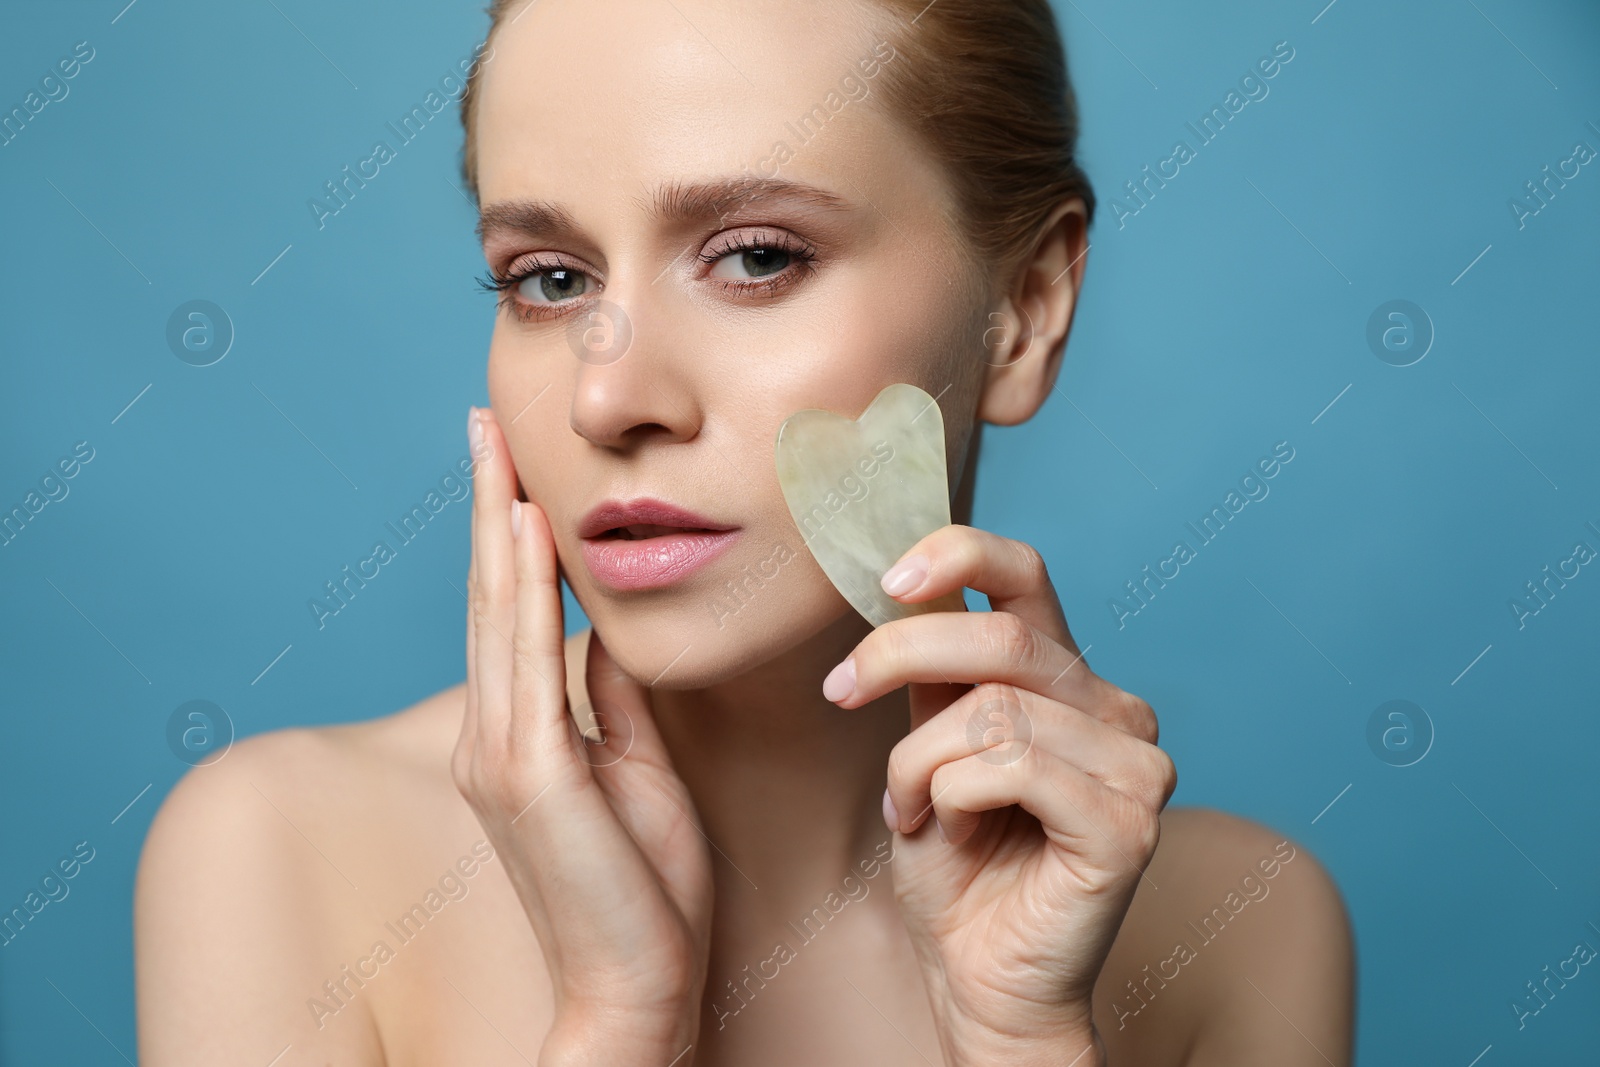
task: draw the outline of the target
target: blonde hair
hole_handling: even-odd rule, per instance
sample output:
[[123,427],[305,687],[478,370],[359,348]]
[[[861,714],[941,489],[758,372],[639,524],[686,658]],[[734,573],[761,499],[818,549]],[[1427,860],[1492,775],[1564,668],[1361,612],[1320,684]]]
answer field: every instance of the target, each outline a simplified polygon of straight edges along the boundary
[[[1030,256],[1044,222],[1055,208],[1073,198],[1081,198],[1092,222],[1096,200],[1087,176],[1077,162],[1078,113],[1061,37],[1048,0],[867,0],[895,22],[889,41],[898,53],[877,79],[887,113],[905,124],[942,168],[955,194],[953,225],[966,240],[966,258],[1006,279]],[[483,67],[473,70],[460,101],[464,138],[461,176],[477,196],[474,103]],[[489,39],[518,0],[491,0]]]

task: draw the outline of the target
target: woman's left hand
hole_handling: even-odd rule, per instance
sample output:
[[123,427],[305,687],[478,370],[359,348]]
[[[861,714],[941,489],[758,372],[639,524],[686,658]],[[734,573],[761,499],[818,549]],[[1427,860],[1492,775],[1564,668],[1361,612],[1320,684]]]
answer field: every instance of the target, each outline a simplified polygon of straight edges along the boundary
[[896,833],[894,891],[919,956],[948,1063],[1100,1065],[1104,1052],[1090,1014],[1093,988],[1159,837],[1159,815],[1177,784],[1173,761],[1155,745],[1158,727],[1150,705],[1091,672],[1074,642],[1040,554],[1027,544],[953,524],[924,537],[884,577],[884,588],[900,602],[918,603],[967,586],[988,595],[992,612],[930,612],[879,626],[828,676],[823,693],[842,707],[854,709],[909,683],[912,731],[894,747],[889,763],[884,819]]

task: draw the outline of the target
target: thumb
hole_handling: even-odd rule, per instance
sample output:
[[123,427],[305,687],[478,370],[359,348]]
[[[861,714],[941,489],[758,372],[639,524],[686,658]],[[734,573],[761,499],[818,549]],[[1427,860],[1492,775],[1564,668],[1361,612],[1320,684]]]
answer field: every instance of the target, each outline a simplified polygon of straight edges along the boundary
[[628,675],[607,650],[598,631],[591,628],[588,644],[585,673],[589,702],[588,714],[579,716],[578,727],[595,766],[608,766],[620,760],[631,751],[644,755],[665,758],[664,744],[655,723],[649,688]]

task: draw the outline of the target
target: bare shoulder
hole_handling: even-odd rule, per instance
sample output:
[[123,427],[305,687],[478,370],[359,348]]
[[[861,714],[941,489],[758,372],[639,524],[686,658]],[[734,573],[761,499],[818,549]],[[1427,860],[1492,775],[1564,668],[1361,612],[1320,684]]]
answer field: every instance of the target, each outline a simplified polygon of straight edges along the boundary
[[[437,834],[450,814],[448,762],[438,756],[465,695],[459,685],[394,715],[356,724],[279,730],[238,741],[219,761],[189,770],[162,803],[144,844],[135,888],[135,944],[140,1051],[148,1062],[171,1064],[214,1062],[262,1053],[262,1063],[290,1044],[305,1044],[310,1017],[302,1002],[318,988],[341,950],[348,919],[372,899],[362,891],[387,877],[397,846],[404,853],[399,824],[410,824],[413,842]],[[349,1063],[382,1063],[370,1018],[356,1011],[336,1035],[316,1034],[321,1052]]]
[[[465,706],[466,686],[457,685],[394,714],[356,723],[271,731],[239,741],[217,762],[190,770],[167,795],[146,837],[135,887],[135,956],[139,1045],[146,1062],[174,1065],[269,1060],[290,1046],[279,1067],[299,1062],[383,1064],[387,1038],[402,1034],[413,1051],[447,1039],[451,1011],[439,1006],[420,1016],[414,1005],[438,1000],[438,990],[425,985],[444,960],[464,973],[503,952],[524,960],[539,956],[514,894],[449,772]],[[566,640],[569,693],[581,693],[587,630]],[[411,915],[441,932],[411,940],[397,963],[376,947],[398,948]],[[446,906],[469,892],[480,902],[468,910]],[[363,983],[357,973],[393,976]]]
[[1354,947],[1347,911],[1333,877],[1304,845],[1265,825],[1209,808],[1172,808],[1162,815],[1162,839],[1136,895],[1097,992],[1097,1021],[1103,1033],[1149,1062],[1200,1065],[1269,1062],[1280,1064],[1348,1064],[1353,1042]]

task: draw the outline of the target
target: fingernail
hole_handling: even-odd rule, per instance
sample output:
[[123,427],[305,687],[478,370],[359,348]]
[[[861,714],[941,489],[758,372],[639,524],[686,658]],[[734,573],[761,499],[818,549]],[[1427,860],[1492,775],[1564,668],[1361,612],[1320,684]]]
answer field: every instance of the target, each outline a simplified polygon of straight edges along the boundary
[[835,667],[823,681],[823,694],[828,700],[837,702],[849,696],[855,688],[856,672],[853,656],[847,658]]
[[938,837],[944,843],[948,843],[949,839],[944,828],[936,817],[934,821]]
[[881,586],[888,595],[897,597],[908,593],[919,587],[927,578],[930,568],[930,562],[927,556],[921,553],[917,553],[901,561],[887,571],[881,580]]
[[882,807],[884,820],[889,830],[896,833],[899,828],[899,815],[887,787],[883,796]]
[[469,436],[469,446],[475,453],[483,443],[483,431],[479,409],[474,406],[469,408],[469,422],[468,426]]
[[520,501],[513,500],[511,504],[511,527],[514,540],[520,535],[521,520]]

